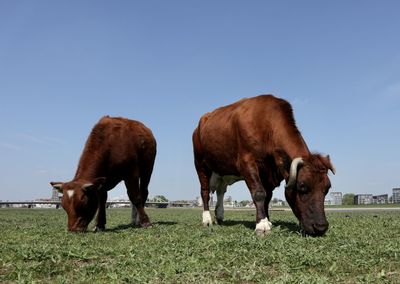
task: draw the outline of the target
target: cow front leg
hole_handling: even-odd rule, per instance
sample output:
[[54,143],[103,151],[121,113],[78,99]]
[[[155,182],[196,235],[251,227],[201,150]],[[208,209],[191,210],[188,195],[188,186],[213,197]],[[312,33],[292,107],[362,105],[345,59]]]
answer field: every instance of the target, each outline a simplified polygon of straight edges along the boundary
[[264,188],[260,179],[257,164],[253,160],[249,159],[243,163],[241,167],[242,174],[249,189],[254,203],[256,208],[256,227],[255,231],[257,235],[262,236],[270,232],[272,227],[272,223],[270,223],[265,210],[265,201],[267,196]]
[[[137,177],[133,177],[125,180],[125,184],[127,189],[128,196],[133,206],[132,209],[132,217],[136,219],[133,220],[136,224],[138,218],[140,222],[138,222],[140,226],[146,228],[150,226],[151,226],[151,224],[149,218],[145,212],[144,207],[145,201],[143,201],[143,199],[139,186],[139,178]],[[133,215],[137,214],[139,216],[138,217]],[[136,210],[133,208],[136,208],[137,212],[133,211]]]
[[96,232],[103,231],[105,230],[106,218],[106,211],[105,213],[106,207],[107,195],[107,191],[100,191],[98,194],[99,201],[98,206],[98,210],[96,220],[96,224],[94,230]]
[[272,223],[269,220],[265,211],[265,201],[266,195],[264,190],[259,188],[254,188],[252,191],[252,198],[254,203],[256,207],[256,227],[255,231],[257,235],[262,236],[269,233],[270,232],[272,227]]

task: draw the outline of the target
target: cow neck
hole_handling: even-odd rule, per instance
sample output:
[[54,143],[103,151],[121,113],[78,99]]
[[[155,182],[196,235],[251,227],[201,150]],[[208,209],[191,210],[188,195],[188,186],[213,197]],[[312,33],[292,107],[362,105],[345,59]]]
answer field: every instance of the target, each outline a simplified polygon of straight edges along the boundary
[[97,153],[92,154],[88,155],[85,151],[82,155],[78,165],[74,180],[82,180],[91,181],[98,177],[104,176],[104,174],[100,171],[102,170],[103,160],[102,156]]
[[287,181],[289,177],[290,171],[290,167],[293,160],[298,157],[305,158],[309,157],[311,154],[303,138],[300,135],[295,139],[281,144],[285,146],[279,152],[275,159],[277,164],[279,165],[280,171],[285,180]]

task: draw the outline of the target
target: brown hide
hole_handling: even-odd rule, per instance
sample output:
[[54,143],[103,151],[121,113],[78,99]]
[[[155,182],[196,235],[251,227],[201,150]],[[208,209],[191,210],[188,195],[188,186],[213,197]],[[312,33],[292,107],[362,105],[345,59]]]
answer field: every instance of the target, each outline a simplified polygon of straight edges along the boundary
[[[291,105],[286,101],[270,95],[262,95],[256,97],[243,99],[235,103],[217,109],[202,116],[193,134],[193,140],[195,163],[201,186],[201,194],[204,205],[204,210],[208,212],[209,190],[210,178],[213,172],[221,176],[231,175],[243,177],[250,191],[257,210],[256,223],[268,216],[268,204],[272,196],[272,190],[280,184],[283,179],[289,180],[290,166],[294,158],[299,157],[303,158],[303,163],[299,167],[297,175],[298,179],[294,186],[286,189],[288,202],[299,220],[304,231],[311,235],[323,235],[328,227],[324,212],[324,197],[330,186],[327,170],[333,168],[328,157],[323,157],[316,154],[311,154],[300,133],[296,126]],[[304,187],[303,191],[298,190],[299,183]]]
[[156,142],[150,129],[145,126],[140,122],[123,118],[115,118],[104,116],[93,128],[88,138],[79,162],[75,176],[72,181],[64,183],[60,182],[51,182],[52,186],[63,192],[62,205],[68,216],[68,230],[73,231],[84,231],[97,212],[96,230],[103,230],[106,224],[105,207],[107,196],[107,191],[115,187],[120,181],[124,181],[127,188],[128,195],[131,201],[137,209],[139,214],[140,225],[145,227],[149,225],[149,219],[144,210],[144,205],[148,195],[148,186],[152,172],[156,153]]

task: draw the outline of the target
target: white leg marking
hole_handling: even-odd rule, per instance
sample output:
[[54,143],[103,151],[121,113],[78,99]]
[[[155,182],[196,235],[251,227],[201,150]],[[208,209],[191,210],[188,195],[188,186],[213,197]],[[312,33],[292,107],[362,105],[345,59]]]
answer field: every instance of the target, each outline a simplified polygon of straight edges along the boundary
[[67,190],[67,194],[69,198],[73,198],[72,197],[74,194],[74,190]]
[[267,217],[263,219],[257,224],[256,223],[256,228],[255,230],[257,235],[264,235],[270,232],[272,228],[272,223],[270,222],[269,221]]
[[135,205],[131,204],[132,208],[131,216],[132,224],[138,226],[140,223],[139,215],[137,211],[137,209]]
[[211,226],[212,224],[212,220],[211,216],[210,211],[203,211],[203,226]]

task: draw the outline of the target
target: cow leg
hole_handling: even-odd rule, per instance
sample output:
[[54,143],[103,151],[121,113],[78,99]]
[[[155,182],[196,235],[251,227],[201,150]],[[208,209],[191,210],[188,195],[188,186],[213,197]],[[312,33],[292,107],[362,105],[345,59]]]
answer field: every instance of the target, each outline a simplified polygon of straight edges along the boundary
[[106,207],[107,195],[107,191],[99,191],[98,194],[99,201],[98,206],[98,210],[96,220],[96,225],[94,229],[95,232],[102,231],[106,230],[105,229],[106,219],[106,213],[105,211]]
[[[131,177],[127,179],[126,178],[125,183],[126,187],[129,198],[133,205],[137,210],[138,217],[139,221],[139,225],[142,227],[148,227],[150,226],[150,222],[148,217],[144,209],[144,205],[146,201],[145,199],[143,202],[143,198],[140,190],[139,183],[139,178],[137,177]],[[137,217],[135,216],[135,220],[131,221],[136,222]],[[133,211],[132,216],[136,214]],[[132,211],[135,209],[132,206]]]
[[203,211],[202,220],[203,226],[211,226],[212,224],[212,220],[211,215],[209,210],[210,188],[210,182],[211,172],[207,171],[205,168],[203,168],[195,157],[195,165],[199,180],[201,189],[200,192],[202,198],[203,204]]
[[223,223],[224,215],[224,195],[226,191],[227,187],[228,186],[224,186],[217,189],[217,201],[215,210],[216,220],[217,224],[221,225]]
[[261,174],[261,180],[264,188],[266,192],[266,198],[264,204],[265,212],[268,219],[269,220],[270,220],[269,211],[269,204],[271,200],[273,195],[273,191],[275,187],[269,183],[266,176]]
[[140,222],[137,208],[136,207],[132,202],[131,205],[131,224],[134,226],[139,226],[140,224]]
[[[149,185],[152,172],[152,167],[154,166],[151,166],[151,170],[143,170],[141,171],[145,171],[140,178],[140,181],[139,186],[141,195],[142,203],[143,208],[144,208],[147,201],[148,196],[149,192],[148,189],[148,185]],[[140,223],[140,220],[139,216],[138,211],[135,205],[132,204],[132,221],[137,227]]]
[[212,225],[212,218],[209,209],[210,190],[209,185],[209,178],[205,175],[199,175],[199,177],[201,185],[201,195],[203,203],[203,212],[202,219],[203,226],[207,227]]
[[272,190],[270,190],[266,188],[266,198],[264,204],[265,212],[268,219],[269,220],[270,220],[269,211],[269,205],[270,201],[272,198],[273,193]]
[[257,235],[264,235],[269,232],[270,232],[272,224],[270,223],[265,211],[266,192],[264,188],[260,179],[257,164],[252,159],[248,158],[241,166],[241,173],[244,178],[247,185],[251,193],[252,198],[256,208],[256,231],[255,229]]

